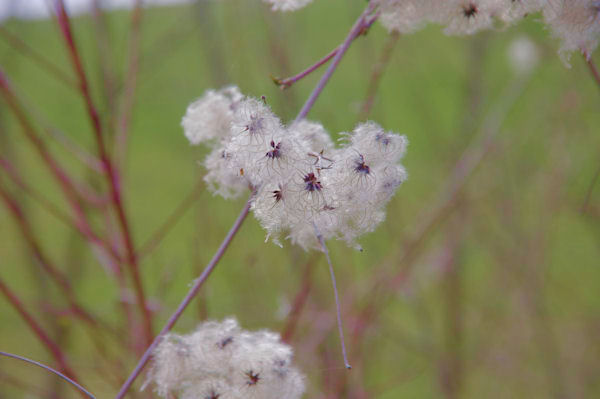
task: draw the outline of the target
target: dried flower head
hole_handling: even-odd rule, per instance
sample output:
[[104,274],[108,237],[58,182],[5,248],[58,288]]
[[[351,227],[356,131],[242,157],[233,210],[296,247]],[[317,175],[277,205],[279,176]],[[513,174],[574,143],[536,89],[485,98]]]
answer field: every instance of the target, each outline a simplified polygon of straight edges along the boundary
[[211,321],[200,324],[193,333],[187,335],[167,334],[153,352],[153,362],[145,386],[150,383],[154,384],[157,395],[167,398],[173,395],[181,399],[245,399],[249,398],[264,399],[299,399],[304,391],[304,378],[292,364],[293,354],[292,349],[280,341],[279,335],[265,330],[254,332],[242,330],[235,319],[230,318],[220,322]]
[[[256,193],[252,201],[252,211],[267,232],[267,238],[280,245],[280,238],[287,238],[306,249],[320,247],[315,231],[319,231],[325,240],[332,238],[344,239],[353,247],[360,235],[372,231],[384,218],[384,208],[394,191],[407,176],[399,162],[406,150],[407,138],[387,131],[372,122],[361,124],[352,132],[344,134],[347,140],[342,147],[336,149],[323,126],[315,122],[301,121],[286,128],[263,101],[251,98],[244,98],[228,109],[229,131],[219,136],[221,138],[204,163],[208,171],[205,179],[214,193],[233,198],[250,186]],[[212,91],[202,98],[205,109],[220,108],[206,104],[211,101],[221,104],[223,100]],[[194,125],[193,117],[186,115],[187,124]],[[222,128],[220,123],[213,128]],[[207,123],[204,128],[211,129]]]

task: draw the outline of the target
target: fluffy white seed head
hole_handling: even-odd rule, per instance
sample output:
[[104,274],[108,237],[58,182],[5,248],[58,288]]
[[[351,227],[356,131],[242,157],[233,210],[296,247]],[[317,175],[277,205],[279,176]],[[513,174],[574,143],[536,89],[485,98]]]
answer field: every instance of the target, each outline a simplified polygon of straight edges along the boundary
[[245,399],[249,398],[264,399],[299,399],[304,391],[304,376],[292,365],[293,355],[292,349],[280,341],[279,335],[268,331],[253,332],[242,330],[235,319],[227,319],[222,322],[204,322],[192,333],[187,335],[167,334],[154,351],[152,365],[145,386],[152,382],[158,395],[167,399],[171,395],[184,399],[203,399],[210,398]]
[[181,124],[184,129],[184,133],[192,145],[196,145],[204,142],[227,137],[229,133],[235,109],[243,97],[237,87],[231,86],[222,89],[218,91],[210,90],[206,92],[203,96],[189,105],[183,118]]
[[422,28],[431,20],[431,16],[435,2],[431,0],[380,0],[380,7],[381,12],[380,17],[380,22],[390,31],[396,31],[404,34],[411,33]]
[[[253,98],[243,98],[229,109],[229,132],[222,135],[204,162],[208,172],[205,178],[211,191],[226,198],[236,197],[251,187],[255,192],[251,206],[255,216],[267,232],[267,238],[281,246],[281,239],[286,239],[305,248],[321,248],[316,234],[322,235],[325,240],[333,238],[344,239],[353,247],[360,235],[372,231],[384,218],[384,208],[394,191],[407,176],[399,162],[406,150],[407,138],[387,131],[371,121],[358,126],[353,132],[344,134],[346,140],[342,147],[336,148],[322,125],[316,122],[300,121],[285,128],[264,102]],[[390,175],[394,176],[393,184],[389,184]],[[215,92],[210,92],[207,98],[213,98]]]

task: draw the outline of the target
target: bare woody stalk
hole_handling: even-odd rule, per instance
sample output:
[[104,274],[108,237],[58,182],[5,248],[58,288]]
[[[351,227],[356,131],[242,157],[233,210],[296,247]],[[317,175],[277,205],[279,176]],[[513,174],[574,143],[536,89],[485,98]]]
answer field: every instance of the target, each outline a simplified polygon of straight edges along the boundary
[[[251,206],[252,194],[214,256],[194,284],[162,330],[155,338],[142,357],[115,397],[115,399],[122,399],[141,372],[149,360],[155,347],[158,345],[162,336],[172,329],[178,319],[189,304],[199,291],[201,287],[217,265],[248,214]],[[319,83],[312,92],[307,102],[295,120],[302,120],[312,107],[339,63],[343,55],[347,50],[352,41],[361,33],[365,25],[365,21],[372,24],[372,21],[366,19],[372,12],[374,6],[370,2],[366,9],[360,16],[342,45],[333,62]],[[347,360],[345,365],[349,366]]]
[[127,261],[132,278],[138,306],[143,319],[144,329],[143,328],[145,342],[150,345],[152,341],[152,320],[150,312],[146,304],[145,295],[131,231],[122,200],[120,180],[118,172],[115,168],[107,151],[104,140],[102,127],[98,112],[92,99],[87,80],[80,56],[74,41],[69,19],[64,6],[63,0],[56,0],[56,12],[60,28],[68,48],[72,63],[78,78],[80,91],[84,100],[93,129],[99,158],[103,166],[109,189],[112,203],[116,212],[127,254]]
[[88,397],[92,399],[96,399],[93,395],[83,387],[75,381],[62,373],[46,365],[28,358],[10,353],[0,351],[0,355],[11,358],[23,361],[30,364],[40,367],[47,371],[56,375],[67,382],[72,385]]

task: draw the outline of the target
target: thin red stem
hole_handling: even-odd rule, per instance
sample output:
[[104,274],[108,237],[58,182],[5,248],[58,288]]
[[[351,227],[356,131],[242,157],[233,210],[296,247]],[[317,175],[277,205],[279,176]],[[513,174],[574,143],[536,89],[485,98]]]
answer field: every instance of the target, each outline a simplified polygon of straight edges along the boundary
[[68,278],[64,273],[53,264],[43,251],[34,234],[30,224],[23,211],[15,199],[0,185],[0,197],[5,203],[7,208],[15,219],[25,240],[34,256],[42,267],[61,289],[62,293],[71,307],[73,312],[87,322],[96,326],[96,321],[82,306],[77,303],[74,293]]
[[74,372],[60,348],[46,333],[39,323],[34,318],[24,307],[22,303],[15,293],[7,287],[1,277],[0,280],[0,291],[23,319],[40,341],[51,354],[57,363],[60,370],[67,376],[73,380],[78,380]]
[[132,235],[122,200],[118,173],[113,164],[107,151],[103,136],[102,127],[99,115],[91,97],[85,72],[75,43],[70,24],[70,20],[67,14],[62,0],[56,0],[56,12],[59,25],[68,48],[72,63],[79,80],[79,85],[93,129],[100,161],[103,165],[109,188],[112,201],[121,230],[127,254],[127,259],[132,278],[137,301],[144,324],[144,337],[148,346],[152,341],[152,319],[150,311],[146,304],[145,295],[140,273]]
[[300,80],[313,72],[319,68],[333,58],[337,53],[340,47],[338,46],[329,53],[314,64],[298,74],[288,78],[282,80],[278,78],[272,77],[273,81],[282,89],[286,89],[296,82]]
[[25,135],[32,144],[45,164],[48,168],[59,184],[69,204],[75,215],[75,225],[80,232],[93,243],[105,248],[104,242],[95,234],[87,220],[87,217],[79,201],[78,194],[72,179],[54,158],[49,151],[45,143],[36,132],[26,116],[1,68],[0,71],[0,89],[6,101],[21,125]]
[[134,370],[128,378],[114,399],[120,399],[124,397],[130,387],[146,365],[151,356],[153,351],[160,341],[163,335],[170,331],[189,304],[197,294],[204,283],[217,265],[246,218],[249,212],[251,204],[251,199],[249,199],[213,257],[200,276],[195,280],[194,284],[189,291],[176,310],[171,316],[166,324],[147,349]]

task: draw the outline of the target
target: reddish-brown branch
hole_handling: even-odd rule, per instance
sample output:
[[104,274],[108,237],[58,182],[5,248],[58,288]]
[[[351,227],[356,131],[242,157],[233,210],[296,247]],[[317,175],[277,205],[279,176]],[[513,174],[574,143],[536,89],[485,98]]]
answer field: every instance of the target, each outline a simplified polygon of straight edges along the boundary
[[19,314],[41,342],[51,354],[57,363],[60,371],[73,380],[79,381],[60,348],[46,333],[42,327],[24,307],[21,301],[14,292],[5,285],[4,281],[0,277],[0,291]]
[[86,75],[74,39],[71,28],[69,16],[67,14],[62,0],[56,0],[56,12],[58,23],[67,46],[72,63],[79,81],[79,86],[93,129],[100,161],[103,165],[113,205],[116,212],[127,254],[127,259],[132,278],[138,304],[144,325],[144,339],[147,345],[152,344],[152,316],[147,306],[132,235],[122,200],[120,183],[118,173],[113,164],[107,151],[103,136],[102,125],[96,108],[92,99]]
[[92,243],[106,249],[109,253],[113,253],[108,246],[95,234],[87,220],[87,217],[79,201],[79,194],[72,179],[51,154],[47,148],[45,143],[37,133],[27,117],[2,70],[0,68],[0,89],[6,101],[22,127],[24,134],[34,147],[44,163],[57,181],[63,192],[75,216],[75,225],[78,231]]
[[62,293],[76,315],[92,325],[96,325],[96,321],[82,306],[77,303],[73,290],[67,276],[51,262],[49,258],[45,255],[34,234],[30,224],[23,211],[15,199],[0,185],[0,196],[7,208],[13,216],[19,227],[23,236],[33,255],[36,258],[40,265],[60,288]]

